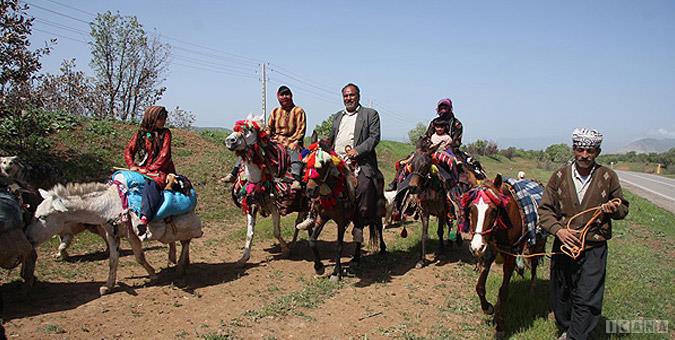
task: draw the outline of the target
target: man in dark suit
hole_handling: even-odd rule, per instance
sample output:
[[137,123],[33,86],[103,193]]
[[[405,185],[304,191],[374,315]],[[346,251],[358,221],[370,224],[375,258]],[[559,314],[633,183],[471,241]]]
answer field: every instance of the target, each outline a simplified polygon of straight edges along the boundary
[[[363,227],[368,225],[380,228],[384,214],[384,178],[378,167],[375,149],[380,140],[380,120],[378,112],[371,108],[367,108],[360,105],[360,90],[355,84],[349,83],[342,89],[342,93],[345,109],[336,113],[329,140],[333,149],[341,156],[350,160],[356,167],[356,174],[358,182],[356,190],[356,210],[353,233],[354,239],[357,244],[357,252],[353,261],[359,262],[360,246],[363,241]],[[381,253],[386,250],[380,249]]]

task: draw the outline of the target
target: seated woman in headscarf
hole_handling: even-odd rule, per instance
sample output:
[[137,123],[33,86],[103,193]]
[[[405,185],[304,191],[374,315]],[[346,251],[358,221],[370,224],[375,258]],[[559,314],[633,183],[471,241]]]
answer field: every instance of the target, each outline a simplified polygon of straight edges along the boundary
[[[452,150],[453,155],[457,149],[461,146],[461,141],[463,130],[462,124],[454,115],[452,108],[452,101],[448,98],[444,98],[439,101],[436,108],[437,116],[430,123],[424,135],[432,139],[432,143],[437,143],[443,139],[446,143],[444,143],[445,149]],[[406,170],[404,165],[410,161],[412,154],[408,158],[398,161],[397,173],[393,181],[388,185],[387,190],[396,190],[398,184],[403,176],[402,172]],[[447,129],[446,134],[449,137],[441,137],[445,133],[442,133],[435,137],[436,133],[436,126]]]
[[140,219],[142,223],[138,227],[139,237],[145,233],[148,223],[153,220],[163,200],[162,190],[165,185],[167,174],[176,172],[171,153],[171,131],[165,127],[168,113],[164,106],[150,106],[145,109],[142,122],[139,129],[131,139],[125,149],[125,160],[130,170],[139,172],[145,176],[146,180],[143,190]]

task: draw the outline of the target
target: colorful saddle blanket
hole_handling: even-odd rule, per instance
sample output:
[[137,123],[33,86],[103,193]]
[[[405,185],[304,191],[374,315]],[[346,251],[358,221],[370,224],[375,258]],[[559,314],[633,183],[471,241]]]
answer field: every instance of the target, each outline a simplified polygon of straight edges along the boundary
[[543,197],[544,188],[539,182],[523,179],[525,180],[521,180],[505,177],[505,183],[509,185],[512,192],[515,196],[521,210],[521,214],[527,226],[528,230],[535,230],[538,223],[538,217],[537,209]]
[[[145,184],[145,177],[141,174],[137,172],[125,170],[120,170],[115,172],[112,176],[113,183],[117,185],[120,192],[126,198],[128,209],[139,215],[140,213],[142,198],[143,188]],[[192,188],[189,192],[189,196],[178,191],[166,190],[162,191],[163,197],[163,201],[155,216],[154,221],[163,219],[172,216],[181,215],[191,211],[195,208],[197,201],[196,191]]]

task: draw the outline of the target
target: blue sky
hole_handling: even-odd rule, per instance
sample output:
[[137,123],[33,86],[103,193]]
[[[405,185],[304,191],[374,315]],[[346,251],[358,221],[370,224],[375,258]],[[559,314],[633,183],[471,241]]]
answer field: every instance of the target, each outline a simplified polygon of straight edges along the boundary
[[62,59],[76,57],[79,68],[89,71],[88,25],[96,13],[110,10],[137,17],[147,30],[157,30],[173,48],[173,61],[164,84],[168,89],[160,104],[169,107],[179,106],[196,113],[196,126],[232,126],[233,122],[251,112],[261,112],[261,87],[258,63],[269,63],[268,111],[278,104],[274,92],[282,82],[293,88],[295,103],[303,107],[308,115],[308,130],[342,107],[340,89],[347,82],[356,82],[362,89],[362,104],[376,108],[381,114],[383,138],[404,140],[415,123],[432,119],[436,102],[445,96],[453,99],[456,114],[465,124],[465,143],[480,138],[528,148],[544,147],[553,142],[567,142],[573,127],[594,127],[605,134],[605,149],[612,151],[639,137],[675,137],[675,1],[520,1],[516,2],[418,1],[155,1],[29,0],[31,14],[36,17],[33,46],[55,36],[59,41],[51,55],[43,59],[44,72],[56,72]]

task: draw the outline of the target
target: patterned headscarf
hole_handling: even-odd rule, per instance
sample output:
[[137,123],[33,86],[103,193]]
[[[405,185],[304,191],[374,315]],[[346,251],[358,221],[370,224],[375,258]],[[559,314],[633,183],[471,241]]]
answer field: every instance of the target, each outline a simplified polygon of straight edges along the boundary
[[453,108],[453,107],[451,99],[447,98],[443,98],[445,99],[442,99],[438,102],[436,110],[439,111],[438,109],[441,105],[445,105],[449,106],[451,113]]
[[602,142],[603,135],[594,129],[576,128],[572,134],[572,143],[574,148],[581,148],[588,149],[599,148]]

